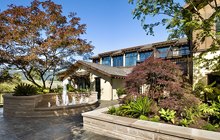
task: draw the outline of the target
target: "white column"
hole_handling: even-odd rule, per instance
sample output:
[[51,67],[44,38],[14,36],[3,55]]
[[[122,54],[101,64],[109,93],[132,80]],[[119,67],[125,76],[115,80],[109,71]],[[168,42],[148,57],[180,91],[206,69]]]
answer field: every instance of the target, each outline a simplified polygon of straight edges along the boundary
[[138,51],[137,60],[138,61],[140,61],[140,55]]
[[113,68],[113,57],[111,57],[111,65]]
[[102,64],[102,58],[100,58],[100,64]]
[[125,61],[126,63],[125,58],[126,58],[124,53],[123,58],[123,65],[125,68]]

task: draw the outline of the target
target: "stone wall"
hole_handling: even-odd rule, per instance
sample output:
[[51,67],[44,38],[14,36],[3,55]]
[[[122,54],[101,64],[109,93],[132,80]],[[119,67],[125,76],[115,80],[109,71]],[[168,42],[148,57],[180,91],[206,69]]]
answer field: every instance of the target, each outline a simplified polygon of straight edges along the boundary
[[[88,97],[89,99],[88,103],[79,104],[64,106],[55,106],[56,95],[61,96],[61,94],[45,94],[29,96],[14,96],[10,94],[3,95],[4,101],[4,105],[3,114],[4,116],[13,117],[51,117],[55,116],[72,115],[78,114],[94,109],[98,106],[97,93],[98,92],[84,92],[82,93],[68,93],[70,97],[76,96],[78,98],[85,97],[83,98]],[[52,106],[53,107],[45,107],[48,106],[48,102],[50,102]]]
[[172,125],[141,120],[130,118],[112,115],[106,114],[102,112],[106,112],[109,108],[103,108],[101,109],[92,111],[84,113],[82,113],[83,117],[83,125],[85,130],[94,132],[95,133],[120,139],[132,140],[141,139],[163,140],[182,140],[186,139],[207,140],[217,140],[220,138],[220,134],[219,132],[215,132],[197,129],[191,128]]

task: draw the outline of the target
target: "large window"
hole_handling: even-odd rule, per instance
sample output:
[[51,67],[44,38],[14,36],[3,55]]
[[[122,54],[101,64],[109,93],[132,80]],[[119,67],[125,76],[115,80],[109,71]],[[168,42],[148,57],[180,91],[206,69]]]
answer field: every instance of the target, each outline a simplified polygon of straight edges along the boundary
[[142,62],[146,60],[148,58],[149,58],[152,53],[152,51],[150,52],[146,52],[140,53],[140,61]]
[[126,56],[126,66],[129,66],[136,65],[137,61],[137,52],[133,52],[131,53],[127,53]]
[[189,55],[190,53],[189,46],[186,46],[182,47],[176,47],[172,48],[172,56],[176,56]]
[[95,59],[95,63],[98,63],[99,62],[98,58],[96,61]]
[[102,65],[112,66],[111,65],[111,57],[109,56],[107,57],[103,57],[102,60]]
[[116,56],[118,57],[113,57],[113,65],[114,67],[118,67],[123,66],[123,56]]
[[165,47],[163,48],[157,48],[157,49],[160,53],[159,59],[160,58],[165,58],[169,49],[169,47]]

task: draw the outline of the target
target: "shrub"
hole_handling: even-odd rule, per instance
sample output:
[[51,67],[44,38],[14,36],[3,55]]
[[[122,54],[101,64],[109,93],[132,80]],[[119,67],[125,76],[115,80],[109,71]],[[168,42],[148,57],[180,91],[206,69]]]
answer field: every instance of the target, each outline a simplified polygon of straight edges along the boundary
[[203,128],[206,130],[212,131],[216,131],[216,128],[212,125],[210,124],[206,124]]
[[127,90],[120,88],[118,88],[116,92],[118,96],[119,97],[124,94],[127,94]]
[[125,97],[123,98],[122,99],[119,103],[120,104],[126,104],[137,98],[137,97],[141,95],[137,92],[129,92],[131,93],[127,93]]
[[188,126],[192,121],[193,120],[189,120],[189,121],[185,118],[181,120],[180,123],[183,127],[188,127]]
[[161,111],[158,112],[160,113],[162,118],[166,121],[171,121],[174,125],[174,120],[176,111],[171,110],[170,112],[168,108],[166,111],[162,108],[161,107]]
[[141,115],[140,118],[140,120],[144,120],[148,121],[148,119],[145,115]]
[[43,94],[50,93],[50,92],[49,88],[38,87],[37,90],[38,94]]
[[158,120],[160,120],[160,116],[156,115],[153,117]]
[[194,123],[195,123],[194,117],[195,115],[195,113],[193,113],[193,110],[191,106],[188,110],[187,107],[184,108],[186,109],[184,109],[186,113],[186,118]]
[[111,107],[110,107],[107,113],[108,114],[114,114],[116,112],[116,108],[113,106]]
[[[195,90],[193,92],[197,97],[203,100],[207,103],[207,100],[217,101],[219,99],[217,99],[220,94],[220,89],[218,87],[214,87],[214,86],[216,83],[216,81],[214,82],[213,83],[209,85],[205,85],[202,83],[197,83],[195,86]],[[203,92],[205,94],[200,94]]]
[[154,118],[150,120],[153,122],[159,122],[159,120]]
[[12,95],[17,96],[27,96],[34,95],[38,94],[37,91],[36,87],[32,85],[28,84],[21,83],[17,85],[14,89],[14,94]]
[[201,101],[196,97],[192,94],[188,94],[186,93],[181,97],[183,98],[179,99],[175,97],[165,98],[167,99],[162,100],[159,104],[160,107],[166,109],[174,110],[178,112],[179,113],[183,112],[185,107],[190,108],[192,105],[195,110]]
[[71,84],[67,84],[67,88],[68,92],[75,92],[77,90],[70,85]]
[[53,89],[55,93],[62,93],[63,89],[63,87],[59,86],[57,88]]

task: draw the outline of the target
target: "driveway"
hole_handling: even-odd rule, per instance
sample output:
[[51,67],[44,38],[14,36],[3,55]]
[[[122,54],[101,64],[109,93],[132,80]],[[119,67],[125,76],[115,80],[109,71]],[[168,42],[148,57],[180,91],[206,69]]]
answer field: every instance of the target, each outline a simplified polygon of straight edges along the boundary
[[[87,131],[83,130],[83,118],[81,115],[71,116],[52,117],[48,118],[20,118],[4,117],[3,114],[3,108],[0,108],[0,140],[54,140],[115,140],[115,138],[112,138],[100,135]],[[97,108],[108,107],[118,103],[118,101],[100,101],[101,105]]]

